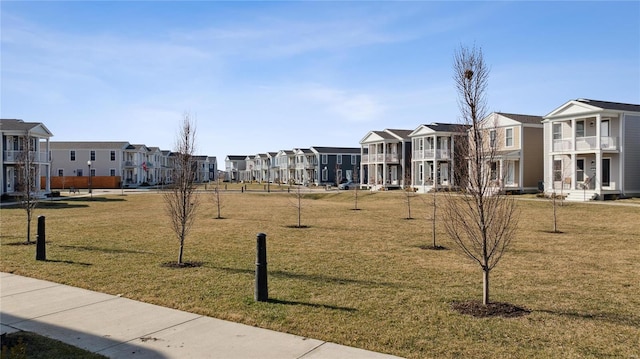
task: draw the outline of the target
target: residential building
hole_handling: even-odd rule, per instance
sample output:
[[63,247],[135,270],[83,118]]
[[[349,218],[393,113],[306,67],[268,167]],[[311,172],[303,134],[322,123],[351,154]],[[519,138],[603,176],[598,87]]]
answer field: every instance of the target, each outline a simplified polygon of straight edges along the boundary
[[352,181],[356,178],[359,171],[361,155],[360,154],[360,148],[356,147],[328,147],[314,146],[309,149],[315,156],[314,165],[315,169],[312,171],[315,175],[314,183],[318,185],[337,185],[344,182]]
[[371,131],[365,135],[360,142],[362,163],[360,171],[360,182],[362,186],[371,190],[402,188],[410,183],[411,169],[411,138],[408,136],[414,131],[401,129],[386,129],[382,131]]
[[541,116],[493,112],[486,117],[480,122],[484,138],[483,143],[488,145],[491,155],[487,168],[489,172],[492,190],[519,193],[536,193],[544,175],[543,166],[543,128]]
[[[27,122],[17,119],[0,119],[0,149],[2,156],[0,162],[2,169],[2,173],[0,176],[0,187],[2,190],[2,195],[16,195],[20,190],[20,173],[19,169],[24,157],[28,155],[35,165],[36,176],[37,180],[35,182],[37,187],[38,195],[49,193],[51,189],[50,184],[51,175],[50,148],[50,139],[53,135],[44,124],[37,122]],[[40,179],[44,177],[44,186],[42,186]]]
[[468,127],[460,124],[440,123],[422,124],[409,134],[411,141],[411,185],[417,192],[424,193],[440,187],[445,187],[449,188],[458,186],[457,179],[461,178],[460,171],[466,172],[465,154],[460,152],[461,147],[457,143],[467,141],[466,134]]
[[291,183],[295,180],[296,160],[296,156],[294,150],[280,150],[276,156],[276,164],[278,168],[278,173],[276,181],[280,183]]
[[225,179],[226,181],[235,182],[243,181],[243,178],[241,178],[246,170],[246,155],[227,155],[225,159],[225,171],[227,175]]
[[216,156],[209,156],[208,158],[209,172],[209,179],[210,181],[214,181],[218,180],[218,171],[217,160]]
[[93,181],[94,188],[103,187],[119,187],[121,180],[132,167],[132,163],[127,163],[127,151],[131,152],[132,145],[125,141],[104,142],[100,141],[51,141],[51,163],[54,175],[53,179],[54,187],[63,189],[73,187],[84,188],[88,187],[88,177],[112,177],[109,186],[98,180]]
[[307,186],[318,182],[317,168],[318,162],[315,153],[309,148],[295,149],[295,174],[294,183]]
[[603,199],[640,194],[640,105],[585,99],[578,99],[568,101],[548,114],[544,118],[544,174],[545,192],[549,194],[562,191],[571,200]]

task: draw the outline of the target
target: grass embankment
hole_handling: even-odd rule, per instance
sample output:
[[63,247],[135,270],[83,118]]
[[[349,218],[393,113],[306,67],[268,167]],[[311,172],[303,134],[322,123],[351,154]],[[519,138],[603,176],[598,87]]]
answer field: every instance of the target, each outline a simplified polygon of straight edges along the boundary
[[[183,310],[338,343],[408,357],[541,358],[640,357],[640,238],[640,208],[591,204],[569,204],[559,209],[559,234],[548,233],[553,227],[549,202],[520,201],[520,227],[512,247],[491,275],[492,300],[511,303],[532,310],[531,314],[517,318],[477,318],[461,315],[451,309],[451,302],[482,298],[481,268],[464,258],[438,226],[438,244],[451,249],[435,251],[421,249],[432,244],[428,205],[417,199],[413,201],[413,220],[406,220],[406,206],[401,192],[376,193],[360,192],[358,204],[360,211],[353,211],[353,193],[318,192],[307,194],[303,204],[302,224],[309,228],[296,229],[297,213],[287,193],[225,193],[221,220],[215,218],[212,195],[202,196],[203,205],[185,247],[185,261],[202,262],[201,267],[177,269],[161,267],[162,263],[177,260],[178,243],[170,231],[161,196],[157,193],[87,198],[42,204],[35,213],[47,217],[47,262],[35,262],[35,246],[8,245],[25,240],[25,215],[22,209],[1,208],[2,228],[1,270],[95,290]],[[267,234],[270,303],[258,303],[253,301],[256,235],[260,231]]]

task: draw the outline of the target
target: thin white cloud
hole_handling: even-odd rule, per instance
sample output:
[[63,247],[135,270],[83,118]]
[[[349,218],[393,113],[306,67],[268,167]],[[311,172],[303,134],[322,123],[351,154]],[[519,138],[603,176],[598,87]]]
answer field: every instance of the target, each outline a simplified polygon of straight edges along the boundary
[[346,121],[353,122],[369,122],[378,119],[384,115],[385,110],[385,106],[375,99],[374,95],[343,90],[318,85],[314,85],[297,91],[298,97],[316,104],[327,109],[326,111]]

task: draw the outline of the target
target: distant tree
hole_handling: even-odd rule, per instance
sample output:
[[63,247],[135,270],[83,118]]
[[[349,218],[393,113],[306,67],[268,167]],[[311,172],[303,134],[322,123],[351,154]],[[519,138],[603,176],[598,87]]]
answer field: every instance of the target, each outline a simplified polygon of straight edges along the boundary
[[353,173],[353,183],[355,184],[354,193],[354,210],[359,210],[358,205],[358,200],[360,187],[359,182],[358,175],[357,171],[354,170]]
[[302,190],[302,186],[296,185],[294,189],[290,192],[292,197],[290,203],[292,207],[296,209],[297,217],[297,223],[296,228],[303,228],[302,221],[301,222],[302,215],[303,203],[304,193]]
[[199,202],[196,193],[196,188],[195,181],[197,168],[193,159],[195,152],[196,129],[194,121],[189,113],[184,113],[182,121],[177,136],[175,146],[174,169],[172,173],[172,184],[168,191],[164,191],[164,198],[166,205],[166,211],[170,218],[171,227],[179,241],[179,246],[178,265],[183,265],[184,242],[194,222]]
[[413,219],[411,210],[412,200],[416,195],[414,187],[411,184],[411,174],[409,170],[404,176],[404,187],[402,192],[404,201],[407,207],[407,215],[406,219],[408,220]]
[[454,76],[462,119],[470,128],[466,151],[468,162],[461,165],[467,166],[467,182],[459,197],[448,195],[447,201],[443,201],[443,221],[445,230],[466,256],[478,264],[483,270],[483,306],[489,304],[489,274],[506,252],[514,236],[518,218],[516,205],[512,197],[506,195],[501,187],[501,178],[495,178],[497,174],[491,169],[497,152],[481,122],[486,116],[486,91],[489,73],[483,58],[482,50],[476,47],[470,48],[461,46],[455,53],[453,66]]
[[17,154],[16,161],[17,173],[17,186],[20,196],[20,204],[26,213],[27,219],[27,223],[26,244],[32,243],[30,239],[31,237],[31,224],[34,211],[38,204],[39,200],[38,195],[39,187],[38,168],[39,164],[36,157],[38,155],[36,151],[37,147],[35,143],[36,139],[28,134],[20,137],[19,142],[21,145],[21,149]]
[[221,210],[224,206],[223,205],[223,198],[222,198],[220,185],[222,180],[218,177],[215,181],[214,193],[213,194],[214,205],[216,206],[217,210],[217,219],[221,219],[223,218],[221,215]]

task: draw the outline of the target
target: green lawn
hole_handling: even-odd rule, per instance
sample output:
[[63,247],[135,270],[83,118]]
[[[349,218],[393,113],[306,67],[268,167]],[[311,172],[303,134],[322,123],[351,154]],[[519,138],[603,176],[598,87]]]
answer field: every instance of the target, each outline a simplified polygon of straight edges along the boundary
[[[559,209],[559,229],[564,233],[552,235],[552,208],[548,201],[520,200],[520,228],[510,250],[492,273],[492,300],[511,303],[533,311],[529,315],[517,318],[476,318],[459,314],[449,307],[453,301],[481,299],[482,277],[480,268],[461,255],[439,226],[437,242],[450,250],[433,251],[420,248],[432,244],[427,194],[413,199],[412,220],[406,220],[405,198],[401,192],[370,193],[360,192],[358,211],[353,211],[353,191],[340,193],[320,191],[304,195],[302,218],[303,229],[289,228],[298,223],[292,196],[285,193],[223,192],[222,220],[216,219],[212,194],[201,195],[202,205],[198,218],[186,244],[184,260],[203,263],[201,267],[177,269],[162,267],[162,263],[178,260],[178,243],[170,231],[161,196],[157,193],[103,196],[42,203],[35,214],[47,216],[47,262],[35,261],[35,246],[13,245],[24,240],[26,217],[23,209],[1,208],[1,270],[71,285],[238,322],[405,357],[541,358],[640,357],[640,207],[569,203]],[[256,233],[267,233],[270,303],[258,303],[253,301]]]

